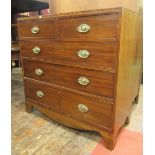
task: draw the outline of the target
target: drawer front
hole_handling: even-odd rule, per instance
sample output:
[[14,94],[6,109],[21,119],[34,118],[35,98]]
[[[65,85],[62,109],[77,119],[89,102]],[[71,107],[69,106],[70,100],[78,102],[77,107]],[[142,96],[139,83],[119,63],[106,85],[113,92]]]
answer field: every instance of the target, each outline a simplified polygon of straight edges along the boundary
[[30,78],[46,82],[52,83],[52,84],[77,90],[82,91],[93,94],[110,98],[113,98],[114,78],[114,74],[88,69],[77,68],[73,67],[69,67],[61,65],[56,65],[48,63],[33,61],[28,60],[24,59],[23,61],[24,67],[24,76]]
[[[30,99],[39,102],[43,106],[47,108],[52,109],[56,111],[64,113],[70,117],[86,122],[90,122],[96,124],[107,127],[107,128],[111,128],[112,112],[112,104],[105,102],[105,101],[90,97],[87,97],[83,95],[76,94],[72,92],[61,89],[57,89],[56,87],[52,87],[46,84],[42,84],[42,83],[25,80],[25,95],[26,99]],[[41,92],[39,93],[43,95],[41,97],[38,92]]]
[[117,31],[118,15],[116,14],[109,14],[105,15],[101,15],[85,17],[69,18],[58,19],[58,36],[57,36],[59,40],[72,41],[99,41],[99,40],[101,41],[105,40],[105,39],[109,41],[110,39],[115,40],[116,40],[117,36]]
[[37,20],[33,21],[30,21],[18,22],[18,32],[20,37],[41,37],[54,38],[55,36],[55,24],[54,20],[48,20],[44,21]]
[[[39,41],[35,40],[36,41],[21,41],[20,43],[21,51],[21,55],[24,57],[28,57],[40,59],[50,60],[55,63],[72,65],[77,66],[86,67],[90,67],[100,69],[115,69],[115,62],[116,56],[117,44],[113,43],[94,43],[68,42],[58,42],[50,40],[43,40]],[[37,51],[36,47],[40,49]]]

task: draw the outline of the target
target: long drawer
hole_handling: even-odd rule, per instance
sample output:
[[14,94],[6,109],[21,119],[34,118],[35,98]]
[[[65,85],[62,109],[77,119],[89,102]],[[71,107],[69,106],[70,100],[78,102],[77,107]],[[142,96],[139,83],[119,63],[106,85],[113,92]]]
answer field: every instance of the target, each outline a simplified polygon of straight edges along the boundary
[[88,93],[91,93],[96,95],[105,97],[109,98],[113,98],[114,84],[114,74],[101,71],[93,70],[89,69],[85,69],[60,65],[57,65],[49,63],[34,61],[28,59],[24,59],[23,62],[24,72],[24,76],[29,78],[38,80],[61,86],[81,91]]
[[64,113],[68,116],[85,122],[89,122],[103,126],[107,128],[111,128],[112,120],[112,104],[108,103],[103,100],[85,96],[83,95],[75,94],[75,93],[54,87],[50,86],[47,84],[43,84],[39,82],[33,82],[30,80],[26,80],[24,81],[25,87],[25,95],[26,99],[32,100],[37,102],[44,107],[55,111]]
[[58,19],[57,24],[57,36],[58,40],[67,41],[96,41],[113,40],[117,41],[118,36],[117,31],[118,33],[118,14],[113,13],[113,14],[98,15],[81,17],[67,18],[62,18]]
[[23,21],[19,22],[18,23],[18,31],[19,35],[21,38],[24,37],[31,37],[46,38],[55,38],[55,21],[53,20],[43,20],[43,21],[38,19],[38,20],[27,21],[21,22]]
[[55,63],[73,65],[75,66],[88,67],[100,69],[106,69],[115,70],[116,62],[115,63],[116,58],[117,44],[115,43],[90,43],[84,42],[86,43],[78,42],[60,42],[49,40],[29,40],[25,41],[20,41],[21,54],[23,57],[27,57],[39,59],[49,60]]

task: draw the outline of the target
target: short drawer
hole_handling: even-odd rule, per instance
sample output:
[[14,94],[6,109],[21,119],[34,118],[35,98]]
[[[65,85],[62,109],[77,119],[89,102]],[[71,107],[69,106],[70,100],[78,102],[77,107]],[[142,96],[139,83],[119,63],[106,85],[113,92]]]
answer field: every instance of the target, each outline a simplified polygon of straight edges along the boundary
[[18,31],[20,38],[25,37],[37,37],[50,38],[54,38],[55,36],[55,21],[53,20],[36,20],[32,21],[22,21],[18,22]]
[[114,80],[114,74],[95,70],[78,68],[79,67],[69,67],[61,65],[57,65],[49,63],[40,62],[28,60],[29,59],[25,59],[23,60],[24,72],[24,76],[29,78],[38,80],[65,87],[88,93],[91,93],[96,95],[103,96],[109,98],[113,98]]
[[103,126],[107,128],[111,128],[112,114],[112,104],[100,99],[98,99],[77,94],[70,91],[68,91],[58,88],[50,86],[47,84],[25,80],[24,82],[25,86],[25,95],[26,99],[29,99],[37,102],[44,107],[48,108],[49,109],[64,113],[68,116],[82,121],[85,122],[89,122]]
[[115,43],[90,43],[84,42],[86,43],[76,42],[58,42],[50,40],[38,40],[30,41],[26,40],[28,41],[22,41],[20,42],[21,54],[23,57],[27,57],[39,59],[49,60],[53,62],[54,63],[65,64],[77,66],[94,68],[101,69],[106,69],[115,70],[116,56],[117,48],[117,44]]
[[118,15],[116,14],[107,14],[103,15],[98,15],[82,17],[66,18],[58,19],[58,23],[57,21],[58,27],[58,32],[57,36],[59,40],[76,41],[100,41],[109,40],[110,42],[110,38],[112,40],[116,40],[117,38],[117,33]]

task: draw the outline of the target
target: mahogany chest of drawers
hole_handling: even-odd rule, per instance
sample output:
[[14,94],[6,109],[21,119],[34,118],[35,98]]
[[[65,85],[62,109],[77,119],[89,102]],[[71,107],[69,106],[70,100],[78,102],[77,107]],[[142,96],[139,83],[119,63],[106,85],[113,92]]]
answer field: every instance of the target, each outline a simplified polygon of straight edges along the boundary
[[119,130],[129,118],[133,101],[138,98],[141,62],[141,58],[136,49],[137,16],[134,12],[121,8],[115,8],[113,9],[109,9],[63,14],[52,16],[20,18],[18,21],[18,28],[20,41],[21,55],[23,67],[26,108],[28,112],[32,112],[32,108],[35,107],[52,119],[60,123],[73,128],[88,130],[93,130],[99,132],[104,138],[106,147],[111,150],[114,148]]

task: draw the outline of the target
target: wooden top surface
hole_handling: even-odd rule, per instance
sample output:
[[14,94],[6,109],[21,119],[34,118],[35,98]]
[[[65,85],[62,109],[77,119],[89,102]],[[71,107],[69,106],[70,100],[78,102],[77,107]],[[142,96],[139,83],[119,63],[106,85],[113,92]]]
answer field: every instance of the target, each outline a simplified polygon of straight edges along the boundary
[[47,19],[53,19],[57,18],[72,17],[81,16],[85,16],[89,15],[88,16],[93,14],[93,15],[97,14],[101,14],[114,13],[118,13],[125,9],[126,11],[127,9],[120,7],[116,8],[112,8],[102,9],[93,10],[81,11],[76,12],[64,13],[53,15],[36,16],[26,17],[22,17],[18,18],[19,23],[21,21],[30,20],[34,20],[38,19],[42,20]]

